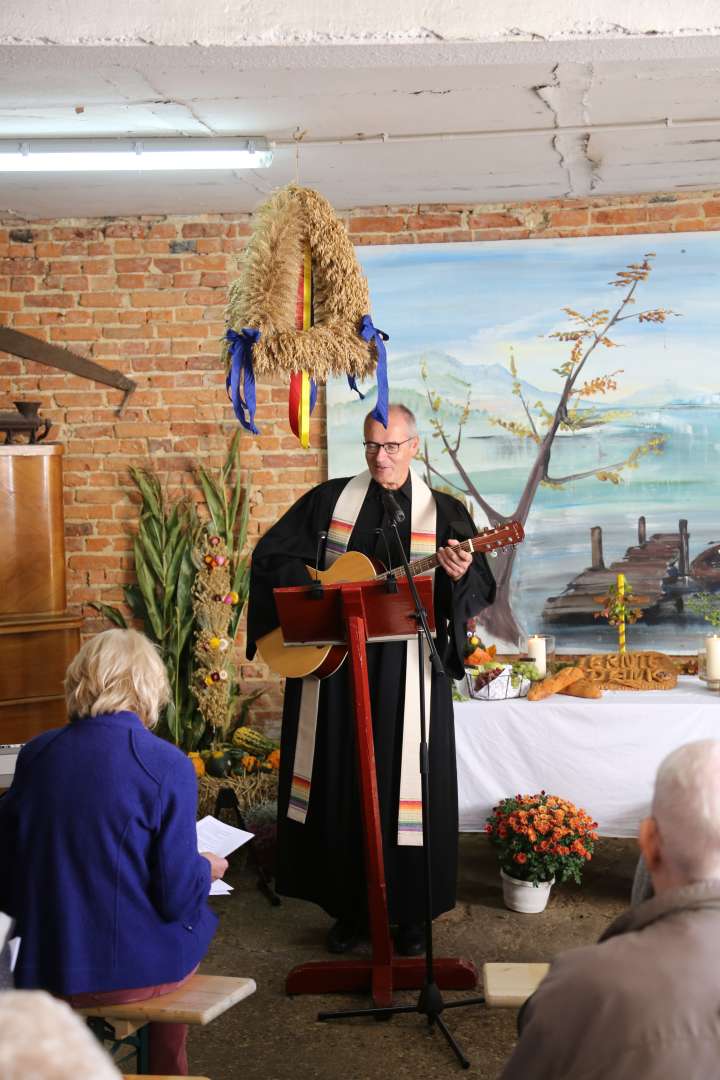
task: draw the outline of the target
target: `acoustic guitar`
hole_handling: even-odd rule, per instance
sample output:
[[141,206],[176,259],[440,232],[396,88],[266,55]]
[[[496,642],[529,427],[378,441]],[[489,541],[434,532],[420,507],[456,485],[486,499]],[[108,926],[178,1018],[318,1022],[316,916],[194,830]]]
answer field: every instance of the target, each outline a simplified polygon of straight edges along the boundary
[[[328,677],[338,670],[347,655],[346,646],[333,644],[286,645],[281,628],[279,627],[257,640],[257,647],[262,659],[272,671],[287,678],[302,678],[312,675],[318,678]],[[350,551],[339,557],[327,571],[321,571],[308,566],[307,570],[312,578],[328,585],[333,584],[387,579],[391,573],[398,578],[406,576],[404,566],[387,571],[381,563],[358,552]],[[459,547],[474,553],[480,552],[494,554],[501,549],[520,543],[525,538],[522,523],[514,521],[495,528],[487,528],[473,538],[460,542]],[[437,551],[434,555],[415,560],[408,565],[412,577],[431,571],[438,566]]]

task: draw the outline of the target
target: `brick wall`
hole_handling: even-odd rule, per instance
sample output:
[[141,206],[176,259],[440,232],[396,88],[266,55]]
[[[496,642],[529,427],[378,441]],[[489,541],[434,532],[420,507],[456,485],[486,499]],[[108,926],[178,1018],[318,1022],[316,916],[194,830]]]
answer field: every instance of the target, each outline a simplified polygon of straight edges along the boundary
[[[131,376],[139,385],[122,417],[115,415],[121,392],[44,366],[0,353],[0,408],[10,408],[17,397],[42,401],[42,413],[57,425],[52,436],[66,444],[65,483],[69,607],[86,613],[89,633],[100,626],[87,604],[93,600],[121,604],[123,583],[131,580],[131,533],[137,514],[127,466],[152,462],[172,494],[192,486],[192,461],[213,467],[221,464],[236,423],[224,392],[224,376],[218,357],[227,287],[236,275],[237,259],[250,231],[250,215],[23,222],[0,220],[0,322],[78,352]],[[341,214],[357,245],[542,238],[720,229],[720,191],[508,205],[411,205],[365,208]],[[299,494],[326,476],[325,405],[322,389],[312,426],[311,450],[302,451],[286,425],[286,387],[264,380],[257,389],[260,438],[242,437],[241,463],[253,476],[251,535],[253,541]],[[247,690],[266,684],[269,691],[253,710],[253,720],[274,727],[279,717],[280,687],[259,664],[242,663],[242,679]]]

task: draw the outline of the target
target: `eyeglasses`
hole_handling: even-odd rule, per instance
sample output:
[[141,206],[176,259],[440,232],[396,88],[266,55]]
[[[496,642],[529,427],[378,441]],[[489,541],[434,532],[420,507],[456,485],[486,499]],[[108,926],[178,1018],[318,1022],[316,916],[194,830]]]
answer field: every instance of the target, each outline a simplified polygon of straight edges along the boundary
[[366,440],[363,444],[367,455],[375,455],[379,452],[381,448],[385,450],[388,455],[393,456],[397,454],[401,445],[413,440],[415,435],[399,442],[390,442],[380,443]]

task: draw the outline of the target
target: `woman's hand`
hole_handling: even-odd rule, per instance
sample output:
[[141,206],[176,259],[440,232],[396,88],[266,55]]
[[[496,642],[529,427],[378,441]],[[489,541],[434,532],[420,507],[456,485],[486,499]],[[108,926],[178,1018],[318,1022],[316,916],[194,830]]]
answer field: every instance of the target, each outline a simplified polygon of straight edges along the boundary
[[214,881],[223,877],[229,865],[227,859],[219,856],[211,852],[201,852],[200,854],[207,859],[211,867],[211,880]]
[[468,570],[472,562],[472,554],[463,547],[460,547],[460,542],[455,539],[448,539],[448,546],[439,548],[437,552],[438,561],[452,581],[458,581]]

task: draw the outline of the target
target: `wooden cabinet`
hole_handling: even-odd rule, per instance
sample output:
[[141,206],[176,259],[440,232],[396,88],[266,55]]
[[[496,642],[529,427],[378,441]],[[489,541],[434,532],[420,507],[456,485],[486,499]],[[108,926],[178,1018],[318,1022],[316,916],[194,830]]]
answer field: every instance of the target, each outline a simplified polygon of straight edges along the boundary
[[63,686],[65,669],[79,648],[82,618],[66,613],[65,563],[62,478],[62,446],[58,444],[0,446],[0,743],[22,743],[40,732],[66,723]]
[[2,557],[0,561],[0,618],[21,614],[60,613],[65,611],[66,601],[62,468],[63,446],[59,444],[37,445],[13,445],[0,447],[0,539]]

